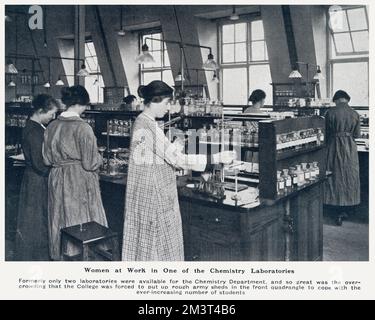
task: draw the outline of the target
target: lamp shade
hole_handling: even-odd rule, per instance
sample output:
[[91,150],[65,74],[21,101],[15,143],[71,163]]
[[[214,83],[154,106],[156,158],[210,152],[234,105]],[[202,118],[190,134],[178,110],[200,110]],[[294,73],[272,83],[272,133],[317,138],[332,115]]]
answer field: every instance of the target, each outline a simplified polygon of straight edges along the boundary
[[50,88],[51,86],[49,81],[47,82],[43,85],[45,88]]
[[320,66],[317,66],[317,71],[313,78],[315,80],[324,80],[324,77],[321,71]]
[[10,74],[18,74],[18,71],[14,64],[13,65],[12,61],[8,61],[5,67],[5,73]]
[[177,82],[181,82],[186,80],[185,79],[182,75],[181,72],[178,72],[178,74],[175,78],[174,80]]
[[149,52],[149,49],[146,43],[142,47],[142,53],[136,58],[136,62],[139,64],[151,63],[155,63],[155,61],[153,57]]
[[125,34],[126,34],[124,29],[121,29],[117,32],[118,36],[125,36]]
[[289,76],[289,79],[301,79],[302,77],[301,73],[296,69],[292,71]]
[[240,19],[239,15],[237,13],[236,15],[235,5],[233,5],[233,10],[231,16],[228,18],[232,21],[235,21]]
[[218,64],[216,62],[212,53],[211,52],[208,56],[207,60],[204,63],[202,67],[205,69],[210,70],[218,70],[219,68]]
[[60,77],[59,77],[55,85],[58,86],[64,86],[65,85],[63,81],[62,81]]
[[81,68],[77,74],[77,76],[82,77],[86,77],[90,75],[90,74],[87,70],[85,65],[83,63],[81,67]]
[[212,83],[213,82],[218,84],[220,81],[215,72],[212,79]]
[[16,87],[16,84],[12,79],[8,84],[9,87]]

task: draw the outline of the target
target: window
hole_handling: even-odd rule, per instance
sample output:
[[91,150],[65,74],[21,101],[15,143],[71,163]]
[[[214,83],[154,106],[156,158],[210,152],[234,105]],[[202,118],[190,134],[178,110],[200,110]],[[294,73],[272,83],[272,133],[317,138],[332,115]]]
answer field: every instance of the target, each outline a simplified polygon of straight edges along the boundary
[[225,24],[220,27],[221,40],[220,43],[220,63],[222,75],[222,85],[221,96],[224,104],[241,105],[247,104],[248,98],[251,92],[256,89],[263,89],[266,93],[266,105],[272,104],[272,95],[271,78],[269,65],[267,48],[264,33],[262,20],[254,20],[254,21]]
[[328,16],[329,20],[330,46],[330,94],[333,95],[335,91],[341,89],[347,91],[351,97],[351,105],[356,106],[368,106],[369,102],[369,87],[368,83],[369,75],[369,34],[367,8],[363,6],[345,7],[338,9],[329,11]]
[[[145,42],[148,45],[150,54],[154,57],[155,63],[146,64],[142,64],[140,68],[140,84],[147,84],[154,80],[161,80],[165,82],[170,86],[174,86],[174,81],[171,69],[170,64],[166,43],[159,41],[163,39],[162,33],[160,30],[154,32],[142,33],[140,37],[140,48]],[[141,47],[140,50],[141,53]]]
[[349,8],[338,10],[333,10],[329,12],[331,36],[331,42],[333,57],[336,57],[344,55],[349,55],[368,54],[369,50],[369,44],[368,40],[369,34],[368,19],[366,7],[357,7],[353,8]]
[[85,78],[85,87],[89,94],[91,103],[103,103],[103,90],[104,84],[102,75],[100,69],[94,44],[91,39],[87,39],[85,45],[85,64],[87,69],[90,74],[91,75]]

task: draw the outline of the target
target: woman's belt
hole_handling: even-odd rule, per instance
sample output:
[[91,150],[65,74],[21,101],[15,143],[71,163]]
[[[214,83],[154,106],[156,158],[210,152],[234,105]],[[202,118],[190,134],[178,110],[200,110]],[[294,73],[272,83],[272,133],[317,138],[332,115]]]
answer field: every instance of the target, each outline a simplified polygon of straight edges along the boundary
[[334,134],[336,137],[352,137],[352,133],[348,132],[338,132]]
[[76,165],[81,164],[81,161],[79,160],[72,160],[68,161],[63,161],[58,163],[52,164],[52,167],[55,168],[59,168],[72,165]]

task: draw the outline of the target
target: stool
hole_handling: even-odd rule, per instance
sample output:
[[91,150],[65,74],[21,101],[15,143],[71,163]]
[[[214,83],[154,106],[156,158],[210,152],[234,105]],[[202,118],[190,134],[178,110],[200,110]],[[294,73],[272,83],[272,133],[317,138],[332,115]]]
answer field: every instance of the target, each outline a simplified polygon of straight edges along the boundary
[[[61,229],[61,252],[62,260],[74,260],[89,261],[89,250],[93,251],[97,254],[104,257],[108,260],[115,261],[119,261],[120,259],[118,237],[117,233],[101,225],[94,221],[72,226]],[[74,256],[70,256],[66,254],[69,240],[81,249],[81,253]],[[97,247],[101,244],[106,244],[110,247],[107,251]]]

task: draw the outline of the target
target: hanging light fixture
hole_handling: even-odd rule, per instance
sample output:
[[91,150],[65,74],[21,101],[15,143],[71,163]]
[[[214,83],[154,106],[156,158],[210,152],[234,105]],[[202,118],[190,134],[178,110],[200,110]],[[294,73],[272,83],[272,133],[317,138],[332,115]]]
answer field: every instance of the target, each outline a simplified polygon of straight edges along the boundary
[[142,53],[136,58],[136,62],[139,64],[151,63],[155,63],[155,61],[153,57],[149,52],[149,48],[145,42],[144,46],[143,44],[141,49],[142,51]]
[[177,82],[181,82],[186,80],[185,79],[181,72],[180,70],[174,80]]
[[44,6],[43,10],[44,16],[43,18],[44,22],[44,29],[43,27],[44,35],[44,42],[43,44],[44,48],[47,48],[48,44],[47,46],[47,6]]
[[50,82],[51,68],[51,60],[52,59],[48,58],[48,80],[43,86],[46,88],[50,88],[51,86]]
[[236,21],[240,19],[239,15],[237,14],[236,13],[236,9],[234,4],[232,7],[232,13],[229,19],[232,21]]
[[123,6],[121,6],[120,9],[120,30],[118,31],[118,35],[121,36],[125,36],[125,31],[123,27]]
[[60,76],[59,75],[57,82],[54,84],[57,86],[64,86],[65,85]]
[[216,72],[214,72],[212,80],[213,82],[218,84],[220,82],[218,77],[217,76]]
[[298,70],[299,69],[294,69],[289,75],[289,79],[302,79],[302,75],[301,74]]
[[214,57],[212,53],[213,52],[209,52],[207,60],[204,63],[202,67],[205,69],[210,70],[218,70],[219,68],[219,67],[215,60],[214,61]]
[[86,68],[86,67],[84,63],[81,65],[81,69],[78,71],[77,76],[80,77],[86,77],[90,75],[90,74]]
[[318,81],[320,80],[324,80],[324,77],[321,70],[319,65],[318,64],[316,73],[313,78],[313,79]]
[[12,60],[8,60],[6,65],[5,68],[5,73],[8,74],[18,74],[18,70],[17,69],[13,63]]
[[16,83],[12,80],[8,83],[8,87],[16,87]]

